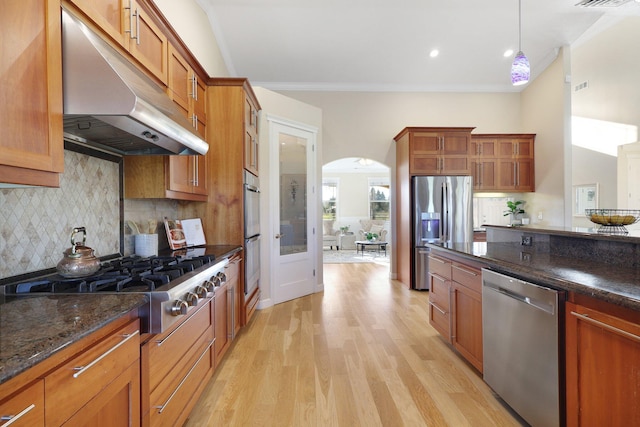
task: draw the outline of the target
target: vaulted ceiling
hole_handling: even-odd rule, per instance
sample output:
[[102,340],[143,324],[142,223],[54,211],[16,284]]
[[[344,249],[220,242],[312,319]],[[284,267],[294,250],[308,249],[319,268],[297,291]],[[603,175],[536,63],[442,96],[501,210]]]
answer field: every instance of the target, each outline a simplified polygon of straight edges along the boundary
[[[229,70],[234,75],[248,77],[253,84],[276,90],[441,91],[516,91],[523,88],[510,85],[510,70],[513,54],[507,57],[502,54],[508,49],[518,51],[518,0],[512,0],[237,0],[196,0],[207,13]],[[530,61],[533,80],[553,61],[561,47],[575,43],[584,33],[624,15],[640,15],[640,3],[632,0],[606,0],[624,4],[614,7],[577,7],[578,0],[522,0],[522,49]],[[436,58],[429,57],[434,48],[440,52]]]

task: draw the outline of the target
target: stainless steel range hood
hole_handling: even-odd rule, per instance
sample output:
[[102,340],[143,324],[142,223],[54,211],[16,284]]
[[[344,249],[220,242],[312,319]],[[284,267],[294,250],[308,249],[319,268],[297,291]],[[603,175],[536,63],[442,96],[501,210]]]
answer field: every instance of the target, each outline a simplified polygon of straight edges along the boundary
[[64,128],[65,138],[116,153],[127,155],[205,154],[209,147],[195,132],[191,124],[162,89],[98,36],[83,23],[62,9],[63,35],[63,81],[64,103]]

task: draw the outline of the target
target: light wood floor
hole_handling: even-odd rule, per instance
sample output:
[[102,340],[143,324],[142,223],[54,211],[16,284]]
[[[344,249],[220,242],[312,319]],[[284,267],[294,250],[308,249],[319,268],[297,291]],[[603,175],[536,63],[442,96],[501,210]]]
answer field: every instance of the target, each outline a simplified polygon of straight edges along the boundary
[[325,264],[324,269],[325,291],[256,312],[253,321],[242,331],[187,421],[186,426],[452,426],[520,426],[519,422],[500,404],[478,374],[457,355],[428,324],[427,311],[428,292],[408,291],[400,282],[388,280],[388,268],[375,264]]

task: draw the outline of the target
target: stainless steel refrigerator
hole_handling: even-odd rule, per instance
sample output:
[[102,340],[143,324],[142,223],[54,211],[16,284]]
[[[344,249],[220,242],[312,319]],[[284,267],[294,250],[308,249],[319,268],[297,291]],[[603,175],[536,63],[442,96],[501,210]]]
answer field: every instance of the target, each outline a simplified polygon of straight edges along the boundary
[[413,240],[414,253],[412,266],[413,270],[412,289],[429,290],[429,285],[427,274],[429,270],[429,249],[425,245],[429,242],[441,242],[448,243],[473,241],[472,207],[473,195],[473,185],[471,176],[417,176],[412,178],[412,202],[413,210],[412,215],[414,227]]

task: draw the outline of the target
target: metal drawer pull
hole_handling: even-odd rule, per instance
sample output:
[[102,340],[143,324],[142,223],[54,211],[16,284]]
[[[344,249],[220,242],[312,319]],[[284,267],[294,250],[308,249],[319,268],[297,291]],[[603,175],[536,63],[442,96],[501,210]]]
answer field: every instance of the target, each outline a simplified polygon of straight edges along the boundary
[[9,426],[15,422],[16,422],[30,411],[35,408],[35,404],[32,404],[26,408],[19,413],[15,415],[6,415],[0,416],[0,421],[8,421],[1,426],[4,427]]
[[131,334],[124,334],[123,337],[126,337],[122,341],[117,344],[97,358],[87,365],[80,367],[74,367],[73,369],[77,371],[73,376],[73,378],[77,378],[86,371],[98,363],[107,356],[121,346],[131,339],[139,334],[139,330],[137,330]]
[[498,293],[522,303],[530,306],[537,309],[545,312],[551,315],[555,315],[555,309],[553,305],[530,297],[524,296],[505,288],[495,285],[491,283],[485,283],[484,286],[487,289]]
[[185,325],[192,319],[193,319],[196,314],[203,309],[209,305],[205,304],[198,308],[196,312],[185,321],[183,322],[167,336],[161,340],[156,340],[157,346],[161,346],[163,343],[169,339]]
[[473,276],[476,277],[478,276],[478,274],[474,272],[454,265],[452,267],[458,270]]
[[155,406],[154,408],[158,409],[158,413],[161,414],[188,378],[200,362],[210,349],[214,343],[215,339],[211,341],[204,351],[185,376],[172,393],[163,405],[159,406]]
[[446,262],[438,258],[436,258],[431,256],[427,257],[431,260],[433,260],[439,262],[443,264],[446,264]]
[[448,313],[444,311],[435,305],[434,303],[430,302],[429,303],[429,304],[443,315],[445,315]]
[[637,342],[640,342],[640,336],[634,334],[621,329],[598,320],[592,318],[587,314],[577,313],[571,310],[571,314],[589,323],[591,323],[618,334],[622,335]]

